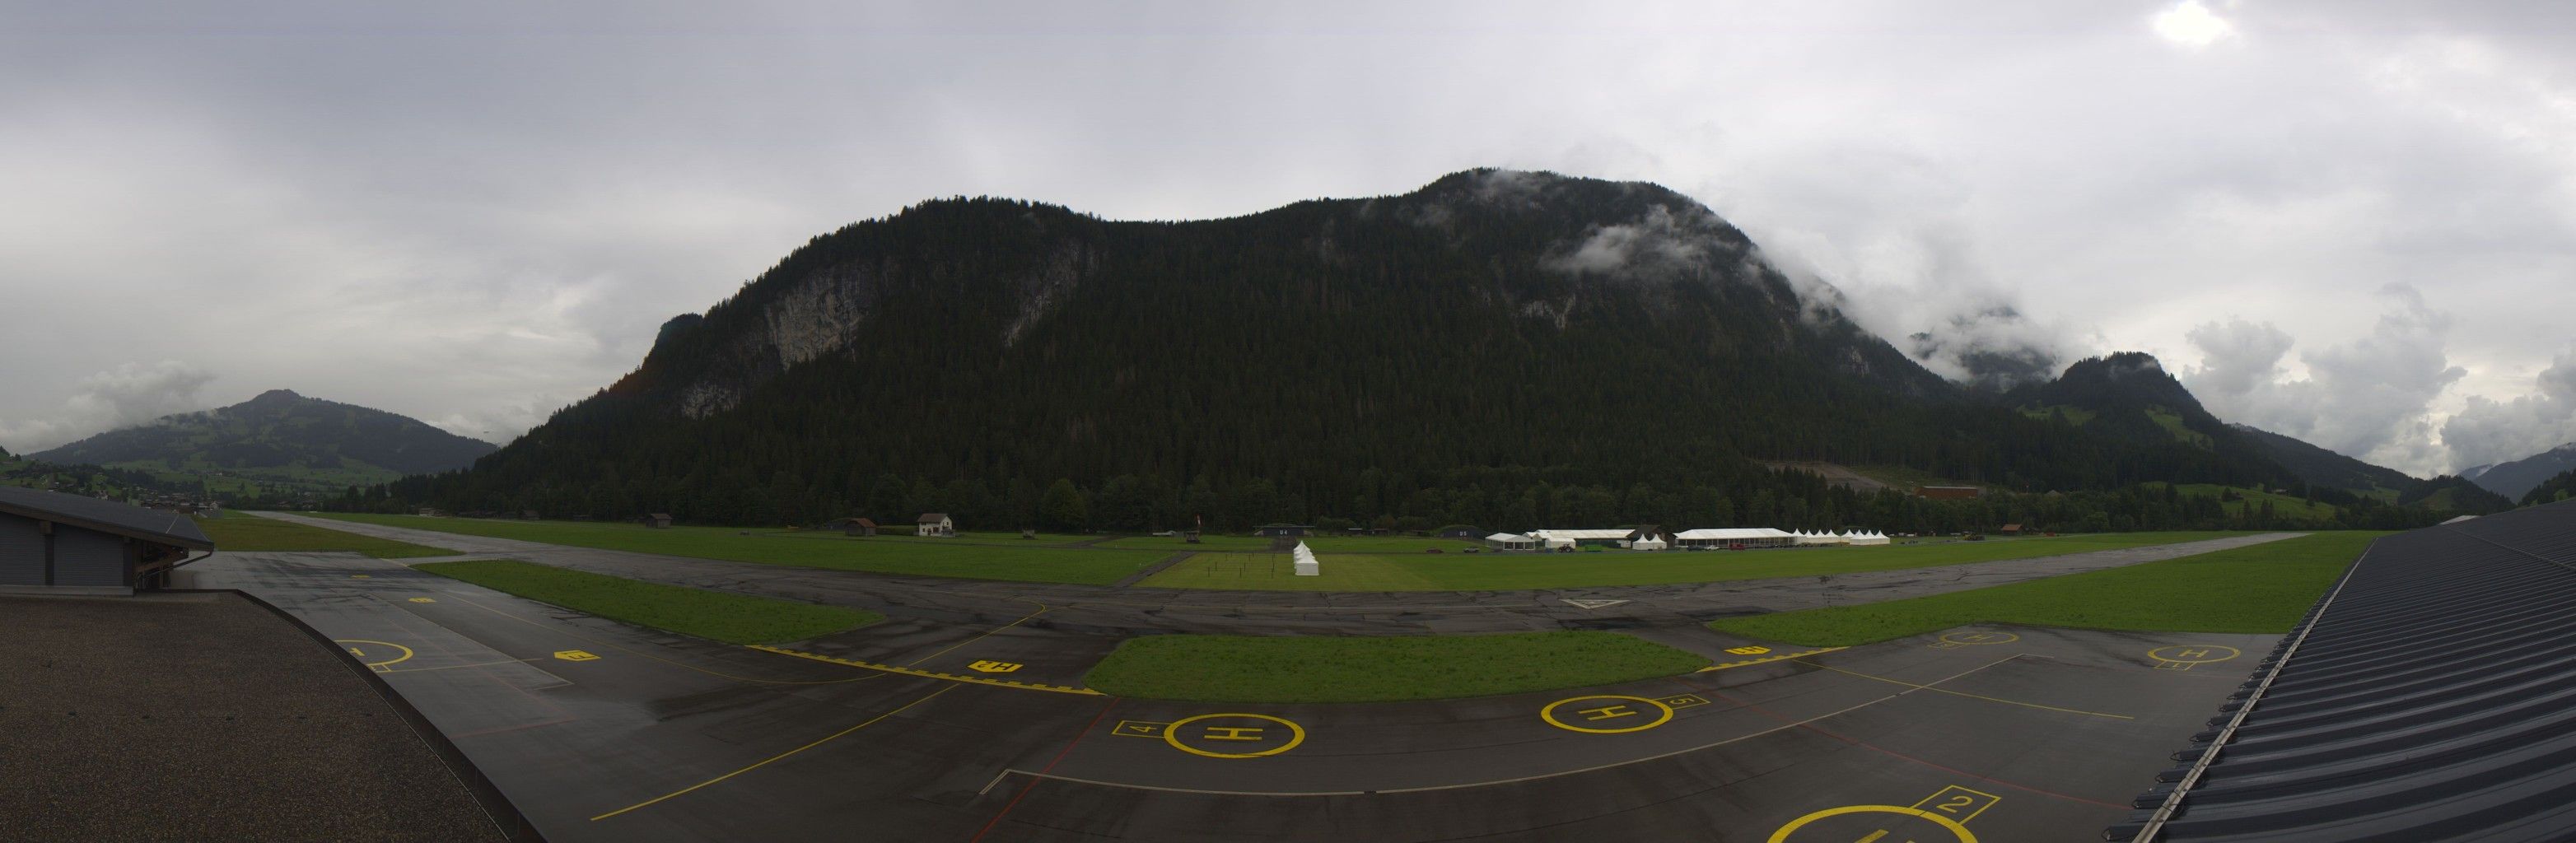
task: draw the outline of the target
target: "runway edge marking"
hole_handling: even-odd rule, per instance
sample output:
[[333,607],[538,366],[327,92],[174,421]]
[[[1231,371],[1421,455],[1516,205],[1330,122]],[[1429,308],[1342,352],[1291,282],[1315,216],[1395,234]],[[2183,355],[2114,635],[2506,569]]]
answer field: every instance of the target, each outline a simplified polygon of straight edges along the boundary
[[1008,688],[1087,696],[1106,696],[1103,692],[1085,688],[957,675],[908,667],[860,661],[763,645],[745,645],[750,649],[824,662],[890,673],[948,681]]
[[1787,660],[1823,654],[1847,649],[1845,646],[1813,649],[1758,658],[1716,664],[1694,671],[1701,673]]

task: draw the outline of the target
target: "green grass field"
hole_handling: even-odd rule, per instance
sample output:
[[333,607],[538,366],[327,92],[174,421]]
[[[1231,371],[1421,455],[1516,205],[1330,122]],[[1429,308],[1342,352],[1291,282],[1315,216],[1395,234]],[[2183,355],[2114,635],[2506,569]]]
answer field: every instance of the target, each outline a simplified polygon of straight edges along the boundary
[[1688,673],[1710,664],[1700,656],[1618,633],[1562,631],[1492,635],[1396,637],[1266,637],[1175,635],[1130,638],[1084,677],[1089,687],[1120,696],[1203,702],[1325,703],[1460,698],[1604,685]]
[[312,513],[319,516],[354,522],[575,546],[745,562],[864,571],[880,573],[1077,584],[1110,584],[1168,556],[1168,552],[1049,548],[1033,542],[1018,546],[945,540],[830,537],[826,535],[780,535],[773,531],[745,531],[733,528],[697,527],[650,528],[624,523],[495,520],[370,514]]
[[419,570],[601,617],[734,644],[768,644],[798,641],[883,621],[883,616],[874,612],[666,585],[515,561],[500,560],[426,563],[415,566]]
[[1519,590],[1586,586],[1640,585],[1806,576],[2006,560],[2201,540],[2243,533],[2217,532],[2157,532],[1913,544],[1895,546],[1782,550],[1637,553],[1622,551],[1564,554],[1320,554],[1321,576],[1296,578],[1285,553],[1203,553],[1142,581],[1144,586],[1174,588],[1331,591]]
[[2370,542],[2385,532],[2332,532],[2180,558],[1945,594],[1876,603],[1724,619],[1708,624],[1712,629],[1761,639],[1812,646],[1853,646],[1975,624],[1993,623],[2117,630],[2224,633],[2286,633]]
[[[2214,484],[2182,484],[2176,488],[2180,494],[2186,497],[2222,498],[2228,492],[2235,492],[2241,500],[2223,502],[2226,511],[2232,515],[2241,515],[2268,502],[2274,506],[2274,513],[2279,517],[2331,522],[2340,511],[2332,505],[2313,503],[2296,495],[2277,494],[2257,488],[2231,487]],[[2141,485],[2161,489],[2165,484],[2157,481]]]
[[356,552],[377,558],[392,559],[457,555],[456,551],[235,513],[218,518],[196,518],[196,522],[222,551],[290,551],[307,552],[340,551]]
[[[1316,536],[1305,541],[1318,553],[1421,553],[1427,549],[1438,548],[1452,554],[1469,547],[1481,547],[1480,541],[1406,536],[1343,536]],[[1265,551],[1270,547],[1271,539],[1264,537],[1220,535],[1203,535],[1201,543],[1193,545],[1173,537],[1126,537],[1100,543],[1097,547],[1125,549],[1165,549],[1171,551],[1225,552],[1230,551]]]

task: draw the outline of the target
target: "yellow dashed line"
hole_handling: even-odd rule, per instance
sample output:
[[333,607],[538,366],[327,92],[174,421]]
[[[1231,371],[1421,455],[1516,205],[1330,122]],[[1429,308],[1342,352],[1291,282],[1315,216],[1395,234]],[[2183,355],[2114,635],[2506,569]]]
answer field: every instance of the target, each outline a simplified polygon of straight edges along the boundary
[[1079,695],[1101,696],[1106,694],[1091,689],[964,676],[906,667],[853,660],[762,645],[747,645],[750,649],[883,672],[955,682]]
[[1769,656],[1765,657],[1731,662],[1720,663],[1695,671],[1701,673],[1812,656],[1847,649],[1843,647],[1829,647]]

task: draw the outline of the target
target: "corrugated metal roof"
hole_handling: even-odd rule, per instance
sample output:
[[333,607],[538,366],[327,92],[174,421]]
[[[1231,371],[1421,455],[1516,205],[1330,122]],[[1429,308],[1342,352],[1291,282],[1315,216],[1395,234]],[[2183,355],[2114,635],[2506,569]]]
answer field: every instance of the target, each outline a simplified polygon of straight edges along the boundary
[[2136,803],[2142,810],[2105,832],[2104,839],[2148,841],[2568,840],[2576,827],[2576,500],[2394,535],[2378,541],[2263,663],[2221,712]]
[[108,533],[199,550],[213,550],[215,545],[188,515],[136,506],[108,500],[13,486],[0,486],[0,510],[34,518],[79,526]]

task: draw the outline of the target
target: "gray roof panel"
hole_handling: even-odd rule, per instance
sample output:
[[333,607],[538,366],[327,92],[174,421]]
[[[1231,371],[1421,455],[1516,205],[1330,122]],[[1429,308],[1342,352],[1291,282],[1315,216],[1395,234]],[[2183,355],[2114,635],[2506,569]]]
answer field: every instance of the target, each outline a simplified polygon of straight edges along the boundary
[[108,500],[13,486],[0,486],[0,510],[38,519],[58,522],[137,539],[199,550],[214,550],[213,541],[185,514],[145,508]]
[[2393,535],[2376,542],[2210,722],[2136,803],[2140,811],[2103,834],[2105,840],[2163,841],[2564,840],[2576,826],[2576,610],[2576,500]]

